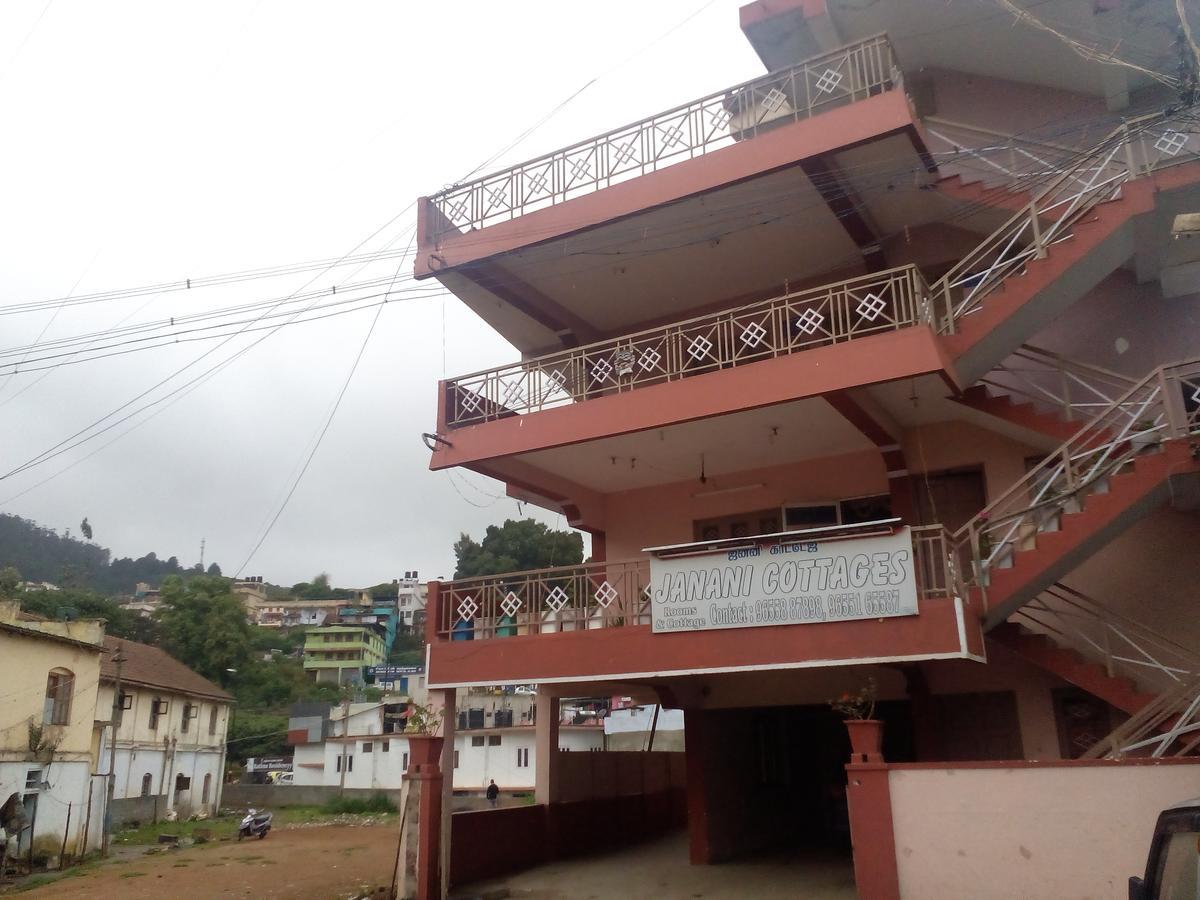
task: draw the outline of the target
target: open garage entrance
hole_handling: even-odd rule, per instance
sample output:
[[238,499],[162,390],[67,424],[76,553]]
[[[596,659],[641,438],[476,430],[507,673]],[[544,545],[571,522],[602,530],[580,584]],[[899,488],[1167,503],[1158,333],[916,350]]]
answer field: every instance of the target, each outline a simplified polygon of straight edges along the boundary
[[[846,799],[846,766],[851,749],[842,719],[824,704],[692,711],[687,712],[688,811],[690,855],[693,863],[716,863],[768,855],[795,856],[798,860],[841,855],[850,866],[850,833]],[[886,721],[884,759],[913,760],[911,716],[908,701],[880,702],[875,716]]]

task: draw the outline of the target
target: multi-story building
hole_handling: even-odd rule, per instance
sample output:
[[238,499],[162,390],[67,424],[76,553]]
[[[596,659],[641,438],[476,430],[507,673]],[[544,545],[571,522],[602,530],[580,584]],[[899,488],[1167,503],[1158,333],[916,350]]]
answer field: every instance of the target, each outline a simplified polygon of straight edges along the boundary
[[96,719],[111,724],[119,676],[120,702],[116,704],[115,768],[110,769],[112,747],[111,726],[106,731],[98,770],[105,775],[114,771],[114,819],[157,820],[172,814],[182,817],[198,814],[213,815],[219,807],[228,731],[233,701],[229,693],[156,647],[110,636],[105,638]]
[[314,681],[340,683],[357,683],[363,680],[365,668],[381,664],[386,659],[385,630],[377,623],[348,625],[325,625],[308,629],[305,635],[303,667]]
[[272,598],[247,609],[249,621],[262,627],[285,628],[319,626],[336,618],[339,610],[344,606],[346,600],[332,599],[297,600],[293,599]]
[[[1033,760],[1061,760],[1076,812],[1099,796],[1128,796],[1149,807],[1196,776],[1186,767],[1066,765],[1074,757],[1187,754],[1197,743],[1197,586],[1186,564],[1199,547],[1197,438],[1200,433],[1200,244],[1188,237],[1186,214],[1200,210],[1195,61],[1170,0],[1050,0],[1029,14],[1009,4],[760,0],[741,8],[741,27],[770,73],[420,199],[416,277],[438,279],[519,351],[518,361],[440,382],[431,468],[464,467],[506,482],[509,495],[555,512],[592,536],[591,565],[429,584],[429,687],[453,704],[453,689],[474,684],[538,683],[539,703],[607,691],[685,711],[691,859],[698,864],[741,855],[765,844],[835,840],[848,805],[861,896],[975,896],[990,872],[1011,896],[1060,896],[1057,871],[1010,858],[986,835],[955,856],[974,828],[1002,828],[1012,847],[1073,843],[1073,833],[1046,804]],[[824,700],[875,684],[885,745],[847,770],[847,732]],[[1115,832],[1078,853],[1080,877],[1113,884],[1144,846]],[[955,819],[958,779],[936,779],[954,765],[972,766],[973,820]],[[1035,888],[1013,887],[1012,869],[1024,866]]]
[[103,780],[92,778],[100,752],[101,728],[96,719],[104,625],[102,621],[49,621],[20,611],[17,602],[0,602],[0,756],[0,807],[8,807],[15,794],[23,807],[23,827],[8,835],[20,855],[41,844],[55,848],[50,855],[57,857],[63,844],[72,855],[99,848],[103,837],[105,792]]

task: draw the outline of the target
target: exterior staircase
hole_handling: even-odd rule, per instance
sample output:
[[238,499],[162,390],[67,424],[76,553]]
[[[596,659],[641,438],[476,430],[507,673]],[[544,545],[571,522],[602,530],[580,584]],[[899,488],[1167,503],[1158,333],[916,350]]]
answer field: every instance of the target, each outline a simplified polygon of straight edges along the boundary
[[988,640],[1005,647],[1038,667],[1096,696],[1129,716],[1083,755],[1088,758],[1132,754],[1157,756],[1190,754],[1200,742],[1200,651],[1184,645],[1119,612],[1106,607],[1065,584],[1056,583],[991,632]]
[[1140,518],[1169,500],[1182,508],[1188,501],[1200,507],[1200,358],[1156,369],[1108,404],[1023,477],[958,530],[954,536],[958,558],[971,561],[967,580],[970,597],[985,611],[984,628],[989,631],[1006,620]]
[[989,635],[989,639],[1007,648],[1038,667],[1103,700],[1113,707],[1131,715],[1137,713],[1155,699],[1156,694],[1140,692],[1132,678],[1111,675],[1101,663],[1088,661],[1081,653],[1072,648],[1060,646],[1045,634],[1034,632],[1015,622],[1005,622],[993,629]]
[[1053,439],[1056,444],[1069,440],[1083,422],[1100,412],[1135,384],[1135,380],[1100,367],[1075,361],[1054,353],[1023,344],[977,384],[953,398],[964,406],[1021,430],[1027,438]]
[[[1034,179],[1055,176],[1003,224],[932,286],[935,325],[955,361],[961,383],[972,385],[1020,345],[1115,270],[1134,253],[1134,219],[1154,211],[1162,193],[1200,188],[1200,162],[1188,147],[1187,126],[1158,114],[1123,124],[1071,163],[1047,164]],[[1003,199],[1008,189],[969,186],[960,179],[944,179],[941,190],[975,195],[980,203]]]
[[1067,574],[1138,520],[1165,503],[1170,498],[1171,478],[1189,471],[1200,475],[1200,466],[1192,458],[1191,448],[1184,442],[1172,441],[1163,445],[1159,451],[1135,457],[1109,475],[1095,490],[1040,517],[1032,517],[1009,541],[1016,546],[1008,557],[1008,565],[990,567],[986,588],[977,588],[982,600],[985,592],[988,612],[985,622],[985,630],[1004,621],[1013,612]]

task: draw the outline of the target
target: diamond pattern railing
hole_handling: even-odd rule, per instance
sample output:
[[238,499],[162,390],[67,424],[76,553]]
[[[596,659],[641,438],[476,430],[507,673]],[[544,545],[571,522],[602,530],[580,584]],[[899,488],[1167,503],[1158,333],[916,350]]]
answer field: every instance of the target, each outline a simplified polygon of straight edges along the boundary
[[[431,614],[436,617],[439,640],[477,640],[650,624],[650,563],[645,559],[594,563],[456,580],[439,585]],[[949,534],[939,525],[912,527],[914,556],[919,598],[965,597],[965,589]]]
[[1068,168],[1058,172],[1046,188],[931,287],[914,265],[784,295],[769,300],[453,379],[447,382],[447,425],[455,427],[567,405],[592,398],[926,322],[940,333],[954,333],[963,318],[977,313],[1008,277],[1022,274],[1030,262],[1046,256],[1053,244],[1071,238],[1071,228],[1098,204],[1118,197],[1125,181],[1200,156],[1200,143],[1189,129],[1187,113],[1172,118],[1155,116],[1121,125]]
[[878,35],[699,99],[505,170],[445,190],[429,198],[442,219],[433,226],[429,237],[435,241],[445,234],[489,226],[694,158],[754,136],[765,129],[811,117],[823,111],[893,89],[901,80],[887,36]]
[[787,293],[777,298],[456,378],[447,382],[447,425],[457,427],[571,404],[597,397],[744,364],[931,321],[933,314],[929,306],[931,292],[917,268],[911,265],[819,287]]

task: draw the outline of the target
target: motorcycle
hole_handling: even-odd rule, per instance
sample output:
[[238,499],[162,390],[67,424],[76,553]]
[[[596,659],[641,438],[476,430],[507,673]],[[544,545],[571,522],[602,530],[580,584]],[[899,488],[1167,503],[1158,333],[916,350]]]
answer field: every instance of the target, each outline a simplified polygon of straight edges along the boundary
[[266,837],[271,828],[273,816],[270,812],[259,812],[251,808],[241,822],[238,834],[239,841],[246,837],[257,837],[261,840]]

